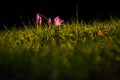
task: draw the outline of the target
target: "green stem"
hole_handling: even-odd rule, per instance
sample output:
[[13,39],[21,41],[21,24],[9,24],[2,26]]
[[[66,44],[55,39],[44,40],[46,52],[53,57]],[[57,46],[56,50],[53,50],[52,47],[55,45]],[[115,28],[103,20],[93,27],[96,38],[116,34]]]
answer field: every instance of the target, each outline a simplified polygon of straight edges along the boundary
[[76,12],[77,24],[79,22],[78,11],[78,3],[76,3]]

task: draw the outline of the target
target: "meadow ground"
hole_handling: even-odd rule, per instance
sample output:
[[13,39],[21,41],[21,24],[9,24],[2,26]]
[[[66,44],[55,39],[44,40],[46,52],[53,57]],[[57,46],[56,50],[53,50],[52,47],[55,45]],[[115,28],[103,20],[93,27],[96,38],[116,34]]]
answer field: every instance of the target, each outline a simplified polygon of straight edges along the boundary
[[15,28],[11,29],[12,30],[7,29],[4,31],[0,31],[0,80],[119,80],[120,78],[119,74],[120,72],[120,19],[115,19],[111,18],[113,19],[102,21],[95,21],[88,23],[86,23],[82,21],[79,23],[74,22],[70,23],[64,23],[64,24],[60,26],[55,28],[50,28],[53,26],[44,25],[46,24],[42,25],[37,29],[34,25],[29,26],[25,25],[25,27],[20,29]]

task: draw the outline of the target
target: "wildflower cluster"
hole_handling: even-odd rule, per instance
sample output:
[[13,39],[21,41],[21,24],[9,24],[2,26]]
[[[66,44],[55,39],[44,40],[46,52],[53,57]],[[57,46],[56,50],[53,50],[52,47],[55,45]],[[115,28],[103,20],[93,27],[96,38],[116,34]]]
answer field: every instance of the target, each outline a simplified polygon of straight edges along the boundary
[[[42,21],[42,17],[44,17],[47,21],[48,25],[52,25],[52,19],[50,18],[47,19],[47,18],[39,13],[37,13],[36,16],[36,21],[37,29],[40,24],[41,26]],[[57,27],[61,25],[63,25],[61,24],[65,21],[60,18],[58,17],[60,16],[56,16],[54,19],[53,24],[56,28]]]

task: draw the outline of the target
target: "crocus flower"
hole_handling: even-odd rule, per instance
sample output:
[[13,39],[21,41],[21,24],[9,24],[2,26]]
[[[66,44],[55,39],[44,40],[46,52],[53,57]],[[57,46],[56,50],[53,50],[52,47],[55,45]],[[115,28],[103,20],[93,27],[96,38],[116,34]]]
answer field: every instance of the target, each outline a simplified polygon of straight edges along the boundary
[[38,14],[36,14],[36,23],[37,25],[42,23],[42,17]]
[[36,21],[37,29],[38,27],[42,22],[42,18],[37,12],[36,17]]
[[63,20],[62,20],[58,17],[60,16],[58,16],[54,18],[54,24],[55,26],[59,26],[65,21]]
[[50,17],[48,20],[48,24],[49,26],[52,22]]

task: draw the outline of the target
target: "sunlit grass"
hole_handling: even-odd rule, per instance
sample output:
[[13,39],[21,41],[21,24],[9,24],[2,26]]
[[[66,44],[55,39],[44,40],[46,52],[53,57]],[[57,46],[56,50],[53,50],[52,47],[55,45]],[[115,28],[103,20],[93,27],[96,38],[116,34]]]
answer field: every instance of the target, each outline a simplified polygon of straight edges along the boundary
[[[52,26],[42,25],[37,28],[33,25],[29,27],[25,25],[25,28],[21,29],[18,29],[14,28],[10,30],[1,31],[0,34],[0,79],[10,79],[14,80],[23,79],[30,80],[28,79],[35,80],[41,80],[39,79],[46,80],[44,79],[53,80],[84,80],[95,79],[93,80],[111,79],[115,80],[120,79],[119,77],[120,65],[120,20],[118,19],[113,19],[112,17],[112,19],[104,21],[94,21],[90,23],[86,23],[81,21],[80,23],[76,22],[69,23],[65,23],[59,27],[55,28],[50,27]],[[99,30],[103,30],[100,33]]]

